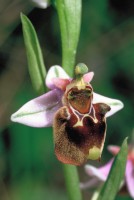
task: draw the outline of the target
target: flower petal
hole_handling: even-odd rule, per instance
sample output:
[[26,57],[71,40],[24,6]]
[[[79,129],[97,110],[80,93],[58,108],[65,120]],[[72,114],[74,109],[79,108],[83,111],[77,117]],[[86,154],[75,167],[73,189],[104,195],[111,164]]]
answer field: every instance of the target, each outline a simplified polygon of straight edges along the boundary
[[53,66],[52,66],[49,70],[46,77],[46,84],[48,88],[52,89],[57,88],[55,85],[54,81],[53,83],[54,78],[59,78],[57,77],[64,79],[70,79],[70,78],[66,72],[65,73],[64,69],[57,65]]
[[70,82],[72,80],[68,79],[57,78],[53,78],[53,84],[58,88],[64,91],[65,91],[67,86]]
[[105,177],[105,175],[100,173],[100,172],[99,168],[94,167],[90,165],[86,165],[85,168],[86,173],[90,176],[93,177],[94,176],[98,178],[99,180],[104,181],[105,181],[107,177]]
[[45,127],[50,126],[52,125],[54,113],[62,106],[61,100],[62,92],[57,89],[55,89],[30,101],[28,102],[24,105],[16,112],[11,116],[11,120],[15,122],[16,122],[30,126],[35,127]]
[[50,5],[50,0],[31,0],[37,7],[45,9],[46,8]]
[[113,162],[113,159],[111,159],[107,164],[99,168],[97,168],[93,166],[89,165],[85,165],[85,170],[88,175],[92,177],[94,176],[98,178],[98,179],[102,181],[106,181],[107,178]]
[[90,72],[83,75],[83,77],[84,81],[89,83],[90,82],[92,81],[94,74],[94,72]]
[[134,167],[131,161],[129,160],[127,161],[126,170],[126,179],[127,187],[131,197],[134,199]]
[[120,147],[118,146],[112,145],[108,145],[107,150],[108,148],[108,151],[114,155],[117,155],[120,150]]
[[111,108],[111,109],[108,113],[107,111],[106,117],[108,117],[112,115],[124,107],[123,103],[119,100],[110,98],[100,95],[96,93],[94,93],[93,96],[93,104],[98,103],[104,103],[110,106]]

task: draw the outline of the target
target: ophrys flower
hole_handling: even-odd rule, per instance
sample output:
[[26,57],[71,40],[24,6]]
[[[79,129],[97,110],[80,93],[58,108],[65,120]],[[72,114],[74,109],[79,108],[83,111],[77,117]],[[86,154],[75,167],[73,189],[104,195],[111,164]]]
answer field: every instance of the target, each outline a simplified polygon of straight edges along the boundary
[[31,126],[36,127],[44,127],[53,125],[54,133],[55,152],[57,157],[61,162],[76,165],[80,165],[84,163],[88,159],[99,160],[101,156],[104,144],[106,133],[106,117],[110,116],[119,110],[123,107],[123,103],[118,100],[108,98],[100,95],[93,92],[93,89],[90,83],[93,77],[93,72],[88,72],[87,67],[83,64],[78,64],[75,69],[75,78],[71,79],[60,66],[55,66],[51,67],[46,78],[46,84],[51,91],[41,96],[30,101],[20,108],[17,112],[12,115],[11,120],[17,122]]

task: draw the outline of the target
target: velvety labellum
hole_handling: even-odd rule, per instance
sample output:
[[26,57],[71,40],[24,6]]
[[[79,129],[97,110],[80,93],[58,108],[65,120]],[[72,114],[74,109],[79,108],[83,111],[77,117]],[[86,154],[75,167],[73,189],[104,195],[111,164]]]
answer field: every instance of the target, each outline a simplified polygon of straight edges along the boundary
[[58,159],[62,162],[68,164],[77,165],[81,165],[85,163],[89,159],[96,160],[100,160],[103,147],[105,139],[106,129],[106,121],[105,114],[110,110],[109,106],[103,103],[99,103],[95,104],[92,103],[93,97],[93,90],[90,84],[85,83],[83,84],[76,82],[72,81],[67,87],[63,97],[63,106],[56,112],[54,120],[54,133],[55,153]]

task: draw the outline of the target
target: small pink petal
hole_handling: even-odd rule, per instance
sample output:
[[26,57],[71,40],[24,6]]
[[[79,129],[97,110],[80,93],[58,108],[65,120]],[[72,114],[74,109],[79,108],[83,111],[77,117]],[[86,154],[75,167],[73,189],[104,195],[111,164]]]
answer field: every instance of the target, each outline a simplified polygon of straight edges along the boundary
[[64,91],[66,90],[66,86],[71,82],[71,79],[67,79],[57,78],[53,78],[53,82],[56,87]]
[[70,79],[70,78],[66,72],[65,73],[64,69],[57,65],[53,66],[49,69],[49,70],[46,77],[46,84],[48,88],[52,89],[56,88],[56,87],[53,81],[55,77],[56,78],[59,78],[57,77],[64,79]]
[[111,109],[108,113],[107,111],[106,117],[108,117],[114,114],[118,111],[122,109],[124,107],[123,103],[119,100],[110,98],[100,95],[96,93],[93,93],[93,104],[100,103],[104,103],[110,106]]
[[86,173],[90,176],[93,177],[94,177],[94,176],[98,178],[99,180],[104,181],[106,180],[106,176],[104,174],[100,173],[100,172],[99,168],[94,167],[90,165],[86,165],[85,168]]
[[130,144],[129,148],[128,157],[129,161],[130,159],[133,164],[134,166],[134,144],[132,147]]
[[119,153],[120,149],[120,147],[118,146],[113,145],[109,145],[107,148],[109,152],[113,154],[113,155],[117,155]]
[[134,166],[130,160],[127,161],[126,170],[126,179],[127,187],[131,197],[134,199]]
[[12,121],[27,125],[33,127],[43,127],[52,126],[53,118],[55,113],[62,105],[61,100],[62,92],[61,92],[57,89],[55,89],[30,101],[25,104],[16,112],[11,116],[11,119]]
[[106,176],[106,180],[108,176],[112,166],[114,159],[113,157],[107,164],[99,168],[101,173],[102,173]]
[[94,74],[94,72],[90,72],[83,75],[84,82],[87,82],[88,83],[92,81]]
[[106,181],[107,178],[113,162],[113,159],[111,160],[105,165],[99,168],[94,167],[90,165],[86,165],[85,168],[86,173],[90,176],[93,177],[94,176],[98,178],[98,179],[102,181]]

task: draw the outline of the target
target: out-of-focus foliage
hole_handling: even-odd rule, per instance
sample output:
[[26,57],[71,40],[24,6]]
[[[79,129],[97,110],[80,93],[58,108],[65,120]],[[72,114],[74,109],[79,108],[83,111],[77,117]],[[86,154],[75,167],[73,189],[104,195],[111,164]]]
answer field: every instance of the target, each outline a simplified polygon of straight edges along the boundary
[[[39,129],[31,128],[10,122],[10,115],[26,102],[36,96],[32,88],[29,76],[27,72],[27,63],[21,26],[19,12],[23,12],[28,15],[35,27],[39,38],[45,60],[46,67],[48,68],[54,64],[61,64],[61,44],[58,17],[54,8],[51,6],[45,10],[33,8],[31,4],[21,0],[14,0],[11,2],[2,0],[0,7],[1,16],[0,21],[1,26],[0,33],[0,118],[0,127],[1,131],[0,136],[0,200],[10,199],[17,200],[32,200],[37,199],[41,200],[62,199],[67,199],[64,189],[62,170],[60,165],[54,155],[53,140],[51,132],[51,128]],[[83,0],[82,25],[76,63],[83,62],[90,67],[88,68],[96,73],[92,84],[95,91],[103,95],[123,100],[125,108],[115,115],[108,119],[107,135],[104,152],[102,156],[102,160],[100,164],[105,162],[110,156],[106,150],[107,144],[120,144],[126,136],[131,136],[133,127],[134,79],[134,30],[133,26],[134,22],[134,15],[132,11],[134,7],[133,1],[109,0],[98,1],[94,0],[87,1]],[[83,200],[90,199],[91,191],[83,191]],[[80,167],[81,181],[88,179],[83,172],[83,167]],[[124,199],[128,199],[126,192],[122,195],[118,194],[117,200]],[[94,165],[100,165],[96,162],[93,162]]]

